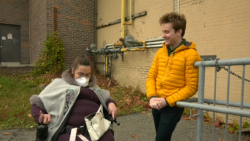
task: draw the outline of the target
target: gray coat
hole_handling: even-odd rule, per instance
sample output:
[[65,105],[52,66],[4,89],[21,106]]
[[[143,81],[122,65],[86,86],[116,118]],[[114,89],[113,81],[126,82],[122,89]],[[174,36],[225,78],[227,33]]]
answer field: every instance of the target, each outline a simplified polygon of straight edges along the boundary
[[[47,113],[51,115],[51,121],[49,125],[48,126],[49,134],[47,140],[48,141],[52,141],[56,140],[60,132],[65,125],[72,107],[74,104],[80,92],[80,86],[78,86],[75,80],[68,71],[65,71],[62,75],[62,79],[55,79],[37,96],[38,95],[33,95],[30,99],[30,104],[35,104],[39,107],[47,111]],[[110,99],[111,99],[109,91],[101,89],[99,87],[96,83],[96,77],[92,76],[90,80],[89,87],[89,89],[93,90],[97,95],[100,101],[104,108],[108,111],[108,107],[106,106],[106,102]]]

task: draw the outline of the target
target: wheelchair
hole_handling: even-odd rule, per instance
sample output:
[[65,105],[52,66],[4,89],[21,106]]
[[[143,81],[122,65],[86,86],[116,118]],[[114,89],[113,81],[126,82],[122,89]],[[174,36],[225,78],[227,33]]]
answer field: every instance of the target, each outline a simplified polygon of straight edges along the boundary
[[[37,126],[36,139],[35,141],[45,141],[47,139],[48,133],[48,126],[46,124],[40,123],[38,127]],[[109,129],[112,133],[114,136],[114,131],[112,127],[113,127],[113,123],[116,123],[119,127],[120,123],[118,122],[117,122],[116,118],[114,119],[113,120],[112,115],[109,114],[108,111],[104,108],[103,112],[105,119],[109,120],[111,122],[110,129]],[[80,130],[77,130],[81,132],[79,133],[85,133],[89,134],[86,132],[88,132],[86,128],[86,125],[83,129],[82,127]],[[70,129],[65,128],[65,130],[68,130],[65,132],[70,133],[71,129],[71,126]],[[43,86],[43,90],[45,87],[47,86]]]
[[[34,141],[45,141],[48,135],[48,126],[45,124],[41,123],[41,125],[40,123],[37,129],[36,136],[36,140]],[[104,110],[104,117],[111,122],[110,129],[109,129],[112,133],[114,136],[114,130],[112,129],[113,123],[116,123],[119,127],[120,123],[116,121],[116,117],[114,120],[112,117],[108,112],[107,110]],[[88,132],[86,128],[86,126],[84,130],[83,128],[84,131],[81,132]],[[70,129],[66,129],[69,131],[70,131]]]

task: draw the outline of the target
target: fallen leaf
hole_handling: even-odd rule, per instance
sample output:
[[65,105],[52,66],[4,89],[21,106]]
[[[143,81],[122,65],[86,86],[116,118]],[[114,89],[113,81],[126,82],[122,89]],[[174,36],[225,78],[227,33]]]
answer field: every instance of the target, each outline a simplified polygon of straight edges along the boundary
[[138,136],[134,134],[132,134],[131,137],[134,138],[138,138]]
[[191,121],[192,120],[196,120],[198,118],[196,117],[192,117]]
[[152,111],[152,108],[149,108],[146,110],[151,111]]
[[136,101],[140,99],[140,97],[139,96],[135,96],[132,98]]
[[216,119],[217,120],[221,123],[224,123],[224,121],[221,117],[217,116]]
[[30,114],[28,114],[28,117],[31,118],[33,116]]
[[215,127],[220,127],[220,122],[219,121],[215,121]]
[[146,112],[144,111],[140,112],[143,114],[146,114]]
[[26,112],[22,112],[18,114],[20,115],[21,116]]
[[4,135],[10,135],[12,134],[8,132],[4,132]]
[[190,120],[190,117],[184,117],[181,119],[186,120]]
[[0,85],[0,90],[2,87],[2,85]]
[[8,109],[8,105],[7,106],[6,104],[5,109]]
[[151,116],[153,114],[149,113],[148,115]]

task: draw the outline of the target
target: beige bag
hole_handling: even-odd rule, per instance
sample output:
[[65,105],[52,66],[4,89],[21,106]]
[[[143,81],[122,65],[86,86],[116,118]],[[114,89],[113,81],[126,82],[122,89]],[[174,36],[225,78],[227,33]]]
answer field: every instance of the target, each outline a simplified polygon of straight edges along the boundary
[[90,137],[92,141],[98,141],[102,136],[109,128],[111,123],[109,120],[105,119],[103,113],[103,108],[101,104],[97,112],[95,113],[93,113],[85,117],[85,121],[87,126],[87,129],[89,133]]

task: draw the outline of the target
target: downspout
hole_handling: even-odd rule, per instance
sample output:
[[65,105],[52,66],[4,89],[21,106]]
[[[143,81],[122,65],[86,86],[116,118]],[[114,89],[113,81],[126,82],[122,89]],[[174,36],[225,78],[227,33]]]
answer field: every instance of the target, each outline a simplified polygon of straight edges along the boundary
[[106,56],[104,56],[104,73],[106,76]]
[[109,60],[109,55],[106,55],[106,71],[105,69],[106,73],[107,76],[108,73],[108,65],[109,63],[108,58]]
[[[125,20],[125,0],[122,0],[121,3],[121,38],[124,39],[125,37],[125,24],[124,26]],[[122,47],[121,51],[126,51],[126,48],[125,50],[124,45],[122,45]]]
[[112,67],[112,57],[113,56],[109,55],[109,62],[110,60],[109,65],[110,65],[109,68],[109,77],[111,78],[112,73],[111,75]]
[[180,13],[180,0],[178,0],[178,13]]
[[[31,50],[32,52],[32,47],[30,38],[31,34],[30,33],[31,33],[30,29],[31,23],[31,19],[30,21],[31,17],[31,13],[30,15],[31,11],[30,13],[31,5],[31,1],[29,1],[29,60],[29,64],[31,64],[32,60],[31,61],[32,55]],[[21,57],[22,59],[22,56]],[[22,63],[22,60],[21,61]]]
[[175,12],[175,0],[173,0],[173,12]]

